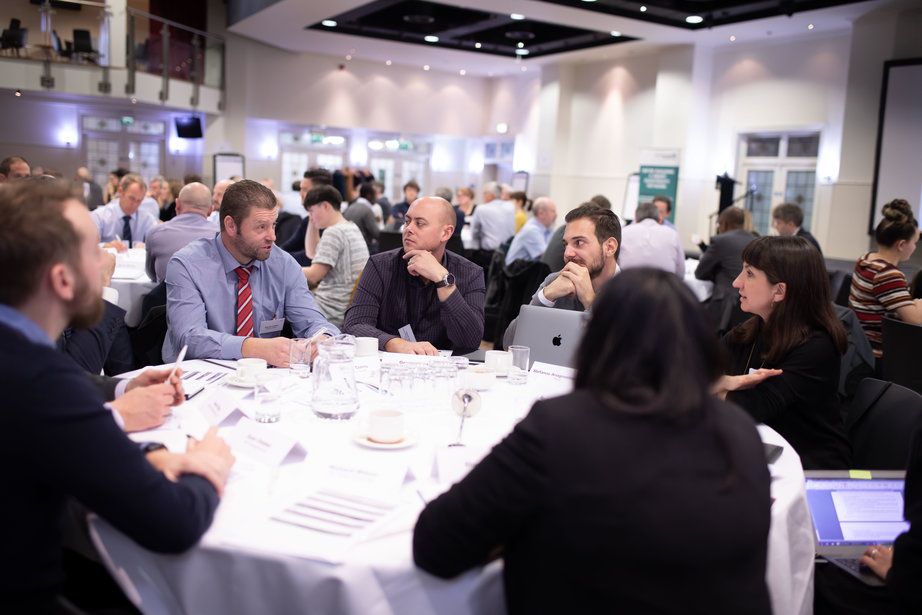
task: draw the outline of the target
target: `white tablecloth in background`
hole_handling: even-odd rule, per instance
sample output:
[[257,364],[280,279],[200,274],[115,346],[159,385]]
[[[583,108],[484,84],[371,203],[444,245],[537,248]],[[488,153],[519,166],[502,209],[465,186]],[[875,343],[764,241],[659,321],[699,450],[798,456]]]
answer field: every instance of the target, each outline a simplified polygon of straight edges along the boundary
[[693,292],[700,302],[703,302],[710,298],[713,293],[714,282],[704,280],[700,280],[695,277],[695,271],[699,261],[692,258],[686,258],[685,263],[685,275],[684,279],[685,283]]
[[[352,613],[365,615],[492,614],[505,612],[500,562],[478,569],[446,582],[414,568],[411,552],[412,527],[423,503],[408,499],[418,485],[432,485],[434,451],[455,440],[459,417],[445,410],[409,411],[408,423],[420,442],[414,447],[397,451],[372,451],[359,446],[352,441],[358,419],[348,422],[327,422],[314,418],[309,410],[287,408],[276,428],[298,436],[307,453],[306,460],[256,475],[232,477],[213,524],[200,545],[179,556],[158,555],[142,549],[97,517],[91,525],[98,546],[128,595],[140,601],[145,613],[194,613],[198,615],[243,613]],[[337,459],[362,460],[380,464],[407,461],[410,471],[403,487],[405,505],[400,514],[377,536],[354,547],[339,565],[231,545],[228,536],[246,536],[254,518],[263,518],[282,493],[311,491],[315,478],[312,470]],[[812,612],[813,537],[799,458],[777,433],[766,427],[759,428],[764,440],[786,447],[774,470],[772,519],[767,577],[774,613],[808,615]],[[532,379],[528,386],[514,387],[503,382],[483,394],[484,409],[466,423],[463,436],[468,450],[483,454],[506,434],[542,394],[557,395],[566,387]],[[222,371],[221,367],[200,361],[187,361],[184,370]],[[375,393],[362,393],[362,409],[388,403]],[[246,391],[216,384],[241,397]],[[186,404],[192,406],[204,393]]]
[[126,311],[125,322],[130,327],[136,327],[140,322],[143,297],[157,285],[148,276],[145,270],[146,249],[132,249],[125,253],[116,255],[116,268],[110,286],[119,292],[118,306]]

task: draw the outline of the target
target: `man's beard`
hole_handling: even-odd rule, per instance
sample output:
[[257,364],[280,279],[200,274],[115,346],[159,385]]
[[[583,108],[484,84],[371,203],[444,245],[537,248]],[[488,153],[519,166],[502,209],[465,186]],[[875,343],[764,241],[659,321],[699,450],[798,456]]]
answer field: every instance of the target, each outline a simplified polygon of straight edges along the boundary
[[85,329],[95,326],[102,318],[105,308],[102,297],[94,294],[88,282],[84,276],[80,275],[77,279],[74,298],[69,302],[70,312],[70,326],[76,329]]
[[[596,279],[600,275],[604,268],[604,253],[602,248],[600,246],[598,258],[590,262],[582,263],[575,263],[578,264],[582,264],[588,271],[591,279]],[[567,262],[576,262],[574,259]]]
[[258,244],[251,244],[246,242],[241,236],[231,238],[237,251],[247,259],[264,261],[268,259],[271,250],[264,256],[260,256],[260,250]]

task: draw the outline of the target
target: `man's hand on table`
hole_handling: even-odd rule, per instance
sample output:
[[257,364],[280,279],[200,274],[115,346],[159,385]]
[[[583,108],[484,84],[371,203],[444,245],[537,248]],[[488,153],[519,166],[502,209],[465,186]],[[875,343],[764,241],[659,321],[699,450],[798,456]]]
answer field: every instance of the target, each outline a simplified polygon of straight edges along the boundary
[[172,453],[163,449],[147,454],[147,460],[170,480],[175,482],[182,474],[193,474],[201,476],[207,480],[213,485],[219,496],[223,495],[223,490],[229,476],[230,471],[236,460],[226,442],[218,436],[216,427],[212,427],[201,441],[190,439],[186,452],[182,454]]
[[126,432],[142,431],[160,426],[171,415],[174,398],[174,387],[168,383],[161,383],[131,389],[111,403],[124,422],[124,428]]
[[[159,370],[149,369],[142,372],[128,383],[126,388],[126,392],[138,388],[158,384],[165,383],[172,370],[170,369],[161,369]],[[181,379],[182,369],[176,369],[176,373],[169,383],[172,387],[173,391],[173,400],[171,405],[178,405],[184,401],[185,397]]]
[[389,352],[407,354],[424,355],[435,356],[439,354],[437,349],[430,343],[425,341],[421,342],[411,342],[398,338],[394,338],[385,343],[385,351]]
[[246,358],[263,358],[270,366],[286,368],[289,367],[290,357],[291,340],[285,337],[265,338],[259,338],[249,337],[244,340],[242,347],[242,355]]

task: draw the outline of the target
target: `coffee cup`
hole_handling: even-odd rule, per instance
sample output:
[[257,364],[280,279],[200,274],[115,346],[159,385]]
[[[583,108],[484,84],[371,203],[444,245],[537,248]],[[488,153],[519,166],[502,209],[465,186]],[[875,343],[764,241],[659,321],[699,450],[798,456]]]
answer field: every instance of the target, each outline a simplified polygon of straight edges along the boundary
[[257,358],[242,358],[237,361],[236,370],[236,375],[238,379],[246,381],[254,381],[259,379],[267,370],[267,364],[266,360]]
[[464,373],[463,381],[466,387],[479,391],[485,391],[490,389],[494,383],[497,373],[484,365],[479,365],[468,368]]
[[373,442],[381,444],[395,444],[403,440],[405,436],[405,420],[403,412],[397,410],[379,409],[371,412],[368,417],[368,424],[367,439]]
[[493,350],[485,351],[485,356],[484,365],[495,372],[497,376],[502,377],[506,376],[512,366],[512,353],[505,351]]
[[378,354],[378,339],[373,337],[355,337],[355,357],[372,356]]

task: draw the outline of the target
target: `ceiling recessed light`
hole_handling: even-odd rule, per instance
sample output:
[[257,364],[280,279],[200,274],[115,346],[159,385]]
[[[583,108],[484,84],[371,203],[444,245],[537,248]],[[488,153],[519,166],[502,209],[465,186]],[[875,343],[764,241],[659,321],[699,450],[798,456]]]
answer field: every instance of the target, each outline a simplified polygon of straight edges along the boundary
[[428,35],[424,37],[424,41],[431,43],[435,43],[439,41],[439,37],[437,36],[432,35]]
[[495,129],[497,133],[502,134],[506,134],[508,131],[508,124],[505,122],[500,122],[496,124]]
[[352,55],[350,54],[351,55],[346,55],[345,58],[348,62],[349,61],[352,59]]
[[640,7],[640,11],[642,12],[646,12],[647,11],[647,7],[645,5],[641,5]]
[[510,18],[514,20],[524,20],[525,16],[521,14],[516,13],[512,13],[511,15],[510,13]]
[[581,0],[584,2],[594,2],[597,0]]
[[702,17],[698,15],[690,15],[685,18],[685,21],[690,24],[698,24],[703,22],[704,21],[703,17]]
[[480,49],[482,46],[483,45],[479,42],[475,42],[474,46],[476,49]]
[[131,101],[132,104],[137,104],[138,101],[136,97],[132,97],[130,101]]
[[736,41],[737,40],[735,35],[731,35],[729,38],[729,40],[731,43]]
[[388,66],[390,66],[392,65],[392,61],[390,60],[388,60],[384,63]]
[[525,48],[523,47],[525,46],[523,42],[520,42],[516,44],[519,49]]
[[465,76],[466,74],[466,70],[462,69],[459,72],[459,73],[461,76]]
[[520,56],[524,56],[529,54],[529,51],[526,49],[516,49],[515,51],[516,55]]
[[521,69],[522,72],[526,72],[527,70],[527,66],[522,66]]
[[612,37],[619,37],[623,34],[621,32],[616,30],[612,30],[610,33]]
[[807,26],[808,31],[809,30],[812,30],[816,27],[812,23]]
[[428,71],[430,70],[430,66],[427,64],[428,65],[424,65],[423,68],[424,71]]
[[17,89],[14,93],[14,96],[19,97],[23,96],[22,95],[22,93],[21,89]]
[[321,24],[322,25],[326,27],[335,27],[338,25],[336,21],[327,19],[322,21]]

